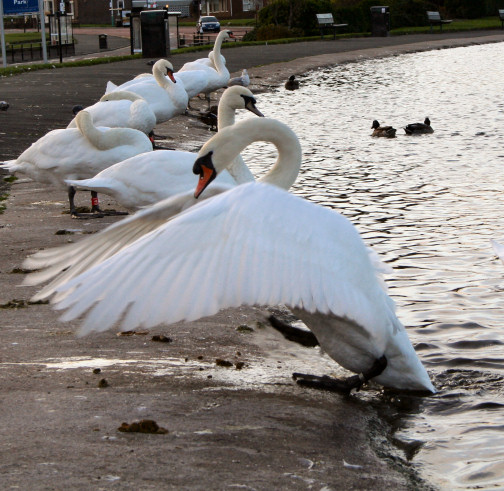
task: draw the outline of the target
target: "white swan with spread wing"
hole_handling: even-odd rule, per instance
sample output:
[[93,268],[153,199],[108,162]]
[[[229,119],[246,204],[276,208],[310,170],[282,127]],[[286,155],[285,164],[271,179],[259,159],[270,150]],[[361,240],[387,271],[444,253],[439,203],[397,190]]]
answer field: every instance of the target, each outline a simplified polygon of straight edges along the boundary
[[[209,199],[162,224],[128,246],[117,242],[123,235],[116,224],[95,238],[103,249],[104,241],[117,252],[104,261],[98,256],[94,267],[77,276],[71,274],[72,269],[83,271],[91,265],[87,256],[82,256],[85,264],[67,262],[66,279],[54,284],[56,308],[66,310],[63,319],[70,320],[86,314],[81,333],[106,330],[118,323],[123,331],[138,327],[147,328],[184,320],[189,321],[217,313],[221,309],[243,305],[287,305],[303,320],[316,336],[325,352],[344,367],[360,375],[349,379],[346,388],[357,387],[370,378],[385,386],[401,389],[436,392],[394,310],[394,305],[384,288],[366,247],[354,226],[342,215],[294,196],[276,187],[257,183],[248,183]],[[290,130],[277,121],[265,119],[249,119],[221,131],[202,147],[194,167],[207,184],[206,175],[215,176],[247,145],[258,140],[274,142],[280,152],[279,163],[296,157],[285,140]],[[159,217],[160,210],[177,200],[175,196],[129,219],[130,230],[140,231],[149,218]],[[270,173],[270,180],[282,183],[286,180]],[[59,259],[73,256],[60,250]]]

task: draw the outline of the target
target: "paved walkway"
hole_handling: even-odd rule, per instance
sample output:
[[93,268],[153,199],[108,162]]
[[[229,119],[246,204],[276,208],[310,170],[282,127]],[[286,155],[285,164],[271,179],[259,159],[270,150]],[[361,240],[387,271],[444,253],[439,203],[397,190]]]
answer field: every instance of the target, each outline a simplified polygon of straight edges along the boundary
[[[37,288],[19,285],[23,276],[19,269],[25,256],[35,251],[87,237],[118,218],[78,222],[61,213],[68,205],[64,190],[21,179],[12,185],[4,214],[0,215],[0,241],[2,248],[0,267],[0,409],[3,417],[0,432],[0,481],[5,489],[149,489],[190,490],[243,488],[260,490],[353,489],[365,490],[388,489],[432,489],[414,478],[414,468],[388,443],[391,429],[367,402],[365,393],[347,397],[299,388],[291,381],[291,371],[310,371],[320,366],[322,359],[316,350],[294,346],[255,324],[264,318],[258,309],[234,309],[202,321],[161,328],[148,335],[117,336],[113,331],[76,340],[77,321],[63,325],[49,305],[31,305],[26,302]],[[115,63],[29,72],[18,76],[0,78],[0,100],[7,100],[12,107],[0,113],[0,161],[15,157],[47,131],[68,125],[73,104],[90,105],[104,93],[107,79],[119,83],[150,69],[145,58]],[[300,74],[316,67],[372,57],[475,43],[504,41],[504,31],[354,39],[228,49],[224,53],[231,72],[249,68],[253,82],[269,86],[281,83],[289,73]],[[170,431],[165,436],[117,432],[122,422],[130,422],[151,418]],[[189,119],[182,115],[166,123],[175,144],[185,140],[200,143]],[[176,69],[189,60],[203,56],[199,52],[170,57]],[[246,364],[241,370],[216,366],[216,359]],[[172,344],[151,342],[152,335],[162,333],[173,338]],[[81,47],[98,40],[95,34],[83,35]],[[338,373],[337,364],[329,363],[322,373]],[[244,323],[255,329],[252,333],[235,332]],[[379,405],[380,394],[366,392]],[[94,52],[92,56],[105,56],[116,51]],[[86,205],[90,198],[84,193],[78,193]],[[102,197],[106,209],[109,201]]]

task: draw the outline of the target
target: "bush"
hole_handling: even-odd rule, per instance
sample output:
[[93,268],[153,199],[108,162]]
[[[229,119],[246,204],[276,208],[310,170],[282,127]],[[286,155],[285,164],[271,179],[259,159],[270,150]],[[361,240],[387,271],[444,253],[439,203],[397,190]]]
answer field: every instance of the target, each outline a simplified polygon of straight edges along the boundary
[[257,29],[256,40],[261,41],[276,39],[282,39],[287,38],[296,37],[295,32],[291,30],[284,26],[269,24],[271,25],[262,26]]

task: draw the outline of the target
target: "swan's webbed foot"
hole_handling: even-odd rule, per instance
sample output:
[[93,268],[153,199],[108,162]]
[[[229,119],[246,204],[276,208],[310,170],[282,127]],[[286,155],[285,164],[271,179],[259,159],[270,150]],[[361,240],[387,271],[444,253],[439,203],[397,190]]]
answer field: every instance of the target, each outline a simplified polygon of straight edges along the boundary
[[307,347],[314,347],[320,345],[317,339],[313,333],[293,326],[279,319],[276,316],[272,315],[268,317],[268,319],[272,326],[278,331],[287,339]]
[[293,373],[293,377],[299,385],[346,394],[349,394],[353,389],[360,390],[363,384],[382,373],[385,369],[387,365],[387,360],[384,355],[380,358],[375,360],[375,361],[370,369],[363,373],[346,378],[341,380],[327,376],[318,376],[307,374]]

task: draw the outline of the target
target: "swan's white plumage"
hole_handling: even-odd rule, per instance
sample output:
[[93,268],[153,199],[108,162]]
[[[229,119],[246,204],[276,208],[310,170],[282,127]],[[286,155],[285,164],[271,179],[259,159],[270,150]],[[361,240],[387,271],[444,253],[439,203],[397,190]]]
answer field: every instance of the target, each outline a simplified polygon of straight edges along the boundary
[[[36,284],[50,280],[54,280],[33,298],[40,301],[51,296],[57,286],[108,258],[120,249],[159,225],[157,221],[161,215],[165,221],[196,203],[192,189],[189,193],[174,196],[172,200],[168,199],[153,207],[154,227],[148,211],[143,211],[123,222],[125,227],[118,229],[112,227],[95,236],[84,239],[76,245],[66,248],[38,252],[25,261],[24,267],[28,269],[43,269],[27,278],[27,284]],[[262,119],[244,120],[237,124],[232,132],[226,135],[225,128],[212,138],[203,148],[207,151],[209,143],[213,142],[212,151],[222,165],[226,161],[228,166],[234,166],[234,159],[247,144],[250,139],[257,139],[257,132],[261,127],[266,133],[263,138],[275,144],[280,154],[274,166],[273,178],[271,178],[271,169],[261,180],[289,188],[297,174],[301,160],[301,150],[295,134],[287,127],[278,121]],[[207,198],[223,192],[223,186],[212,182],[201,197]],[[218,142],[230,138],[237,140],[239,145],[224,145],[220,149]],[[234,90],[239,93],[248,90],[237,86]],[[286,180],[278,179],[286,172]],[[219,169],[220,175],[224,169]],[[253,121],[262,121],[259,124]]]
[[341,215],[271,186],[257,183],[249,183],[232,189],[185,211],[95,267],[57,288],[56,309],[66,309],[63,319],[70,320],[87,313],[80,333],[106,330],[119,322],[122,331],[137,327],[150,328],[162,323],[168,324],[183,320],[189,321],[215,314],[221,309],[247,304],[286,304],[303,318],[313,320],[322,316],[322,323],[309,324],[326,352],[343,366],[354,371],[366,371],[372,360],[385,354],[389,366],[374,380],[384,385],[405,389],[434,389],[394,311],[393,303],[379,282],[366,248],[354,226]]
[[170,79],[166,78],[167,70],[173,71],[173,67],[169,61],[162,59],[153,64],[153,77],[144,77],[133,79],[118,86],[111,83],[107,83],[107,93],[114,91],[130,91],[140,96],[145,99],[156,116],[157,123],[161,123],[170,119],[176,115],[184,113],[187,107],[188,97],[183,85],[172,82]]
[[[89,179],[73,180],[66,180],[67,184],[82,189],[92,190],[112,196],[120,204],[130,210],[137,210],[145,206],[151,205],[173,195],[193,190],[197,186],[198,178],[191,170],[197,155],[196,153],[182,151],[158,150],[158,151],[137,155],[111,166]],[[217,184],[237,185],[235,181],[228,172],[224,172],[216,180]]]
[[224,30],[219,33],[216,39],[212,53],[211,63],[203,62],[198,60],[184,64],[182,68],[179,70],[178,75],[184,72],[197,71],[203,71],[207,77],[207,85],[200,91],[206,94],[209,94],[217,89],[225,87],[230,77],[230,74],[220,53],[222,42],[230,37],[229,35],[231,31]]
[[[153,130],[156,124],[156,116],[145,99],[134,93],[126,91],[115,91],[109,94],[106,94],[95,104],[86,108],[86,111],[91,114],[95,126],[103,126],[108,127],[133,128],[148,134]],[[72,128],[77,127],[75,117],[67,127]]]
[[[123,206],[131,210],[136,210],[144,206],[150,205],[168,197],[194,189],[199,179],[192,171],[192,167],[198,154],[190,152],[160,150],[146,154],[141,154],[111,166],[89,179],[67,181],[67,184],[78,188],[92,190],[110,195]],[[218,120],[219,129],[235,124],[235,110],[240,109],[246,109],[244,95],[253,99],[253,95],[248,89],[241,87],[233,87],[225,91],[219,103]],[[223,172],[217,177],[216,184],[235,185],[254,180],[253,176],[239,155],[228,168],[229,172]],[[193,203],[193,198],[189,198],[188,205]]]
[[4,163],[2,166],[12,173],[21,173],[37,181],[47,183],[66,188],[65,179],[82,179],[91,177],[111,165],[143,152],[152,151],[152,143],[145,134],[137,130],[129,128],[115,128],[95,127],[89,113],[84,110],[78,113],[76,120],[78,128],[59,129],[51,131],[35,142],[15,160]]

